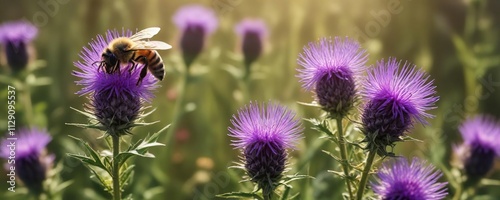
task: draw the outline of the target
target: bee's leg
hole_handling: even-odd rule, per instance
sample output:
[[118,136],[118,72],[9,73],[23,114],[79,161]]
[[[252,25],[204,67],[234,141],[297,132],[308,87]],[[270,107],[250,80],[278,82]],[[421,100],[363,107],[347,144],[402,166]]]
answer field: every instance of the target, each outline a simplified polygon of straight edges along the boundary
[[97,72],[101,72],[99,71],[102,70],[103,66],[103,61],[96,61],[92,63],[92,65],[96,65],[98,63],[100,63],[96,66],[99,68],[97,68]]
[[136,69],[136,68],[139,63],[133,60],[131,60],[132,65],[133,66],[128,69],[129,73],[133,73],[131,72]]
[[141,70],[140,75],[136,84],[137,85],[139,85],[142,81],[145,76],[146,76],[147,72],[147,67],[145,64]]
[[118,71],[119,74],[121,74],[120,66],[120,62],[117,62],[115,65],[115,67],[114,65],[111,71],[114,73],[116,71]]
[[142,63],[144,64],[143,68],[141,70],[140,75],[138,79],[137,85],[138,85],[142,82],[143,78],[147,75],[148,63],[147,58],[144,56],[142,56],[136,59],[138,60],[142,59]]

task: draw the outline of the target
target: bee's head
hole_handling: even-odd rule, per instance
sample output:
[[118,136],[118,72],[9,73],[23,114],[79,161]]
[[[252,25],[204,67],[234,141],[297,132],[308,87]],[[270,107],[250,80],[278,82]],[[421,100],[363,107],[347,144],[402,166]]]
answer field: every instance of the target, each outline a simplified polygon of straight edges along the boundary
[[105,72],[110,73],[112,73],[119,69],[118,62],[119,64],[117,57],[113,54],[109,48],[105,51],[103,52],[102,57],[102,62],[100,67],[104,67]]

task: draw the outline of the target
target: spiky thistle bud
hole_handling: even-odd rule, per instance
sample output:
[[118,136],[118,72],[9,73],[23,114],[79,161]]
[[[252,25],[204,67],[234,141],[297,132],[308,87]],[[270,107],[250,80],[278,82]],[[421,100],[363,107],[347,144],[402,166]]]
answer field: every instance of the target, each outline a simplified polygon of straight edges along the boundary
[[304,68],[298,70],[298,75],[303,87],[307,90],[314,90],[316,94],[318,102],[322,107],[323,110],[327,112],[330,118],[341,118],[346,116],[353,107],[356,97],[357,89],[356,84],[356,80],[364,70],[367,57],[365,50],[361,49],[358,43],[347,38],[343,40],[336,36],[334,40],[327,38],[322,38],[316,43],[313,42],[309,43],[308,47],[304,47],[304,52],[299,55],[298,64]]
[[435,170],[435,166],[428,165],[423,161],[417,158],[413,158],[413,160],[409,161],[405,158],[394,158],[396,160],[386,161],[379,170],[376,177],[376,181],[371,183],[374,192],[383,200],[400,200],[404,199],[413,200],[437,200],[444,199],[447,195],[446,182],[442,183],[438,182],[438,179],[442,176],[441,172]]
[[296,114],[283,106],[270,102],[266,104],[259,105],[255,103],[251,103],[240,110],[237,115],[233,117],[231,121],[234,127],[229,127],[229,136],[234,138],[232,145],[241,150],[243,154],[243,163],[250,180],[257,184],[262,191],[264,196],[269,197],[271,196],[286,167],[287,155],[287,149],[294,148],[301,136],[302,128],[300,122],[294,118]]
[[[236,25],[235,30],[237,34],[241,39],[241,49],[244,56],[244,62],[246,67],[249,67],[261,54],[263,50],[264,41],[267,36],[268,32],[266,25],[263,20],[257,19],[252,19],[248,18],[243,20],[238,24]],[[246,68],[247,72],[250,70]]]
[[114,136],[120,136],[128,133],[138,118],[143,106],[144,102],[150,102],[153,96],[152,92],[157,86],[157,80],[148,72],[146,76],[137,86],[137,81],[139,77],[140,70],[144,66],[140,63],[135,69],[130,72],[129,68],[133,67],[134,63],[120,64],[120,71],[115,73],[109,74],[99,68],[99,64],[102,60],[101,55],[104,50],[113,39],[120,37],[131,37],[132,31],[123,31],[121,34],[116,31],[108,31],[105,38],[99,34],[96,39],[89,43],[90,48],[84,47],[80,55],[82,60],[74,63],[80,71],[74,71],[73,75],[82,79],[75,82],[85,87],[76,93],[82,95],[88,94],[90,102],[87,106],[87,111],[93,114],[97,120],[102,130],[105,130],[107,134]]
[[395,141],[400,141],[404,133],[411,128],[416,121],[426,124],[425,118],[433,117],[434,116],[425,112],[436,107],[434,105],[438,98],[435,94],[435,86],[432,85],[433,81],[428,81],[430,77],[423,72],[418,70],[414,65],[406,64],[399,70],[400,62],[390,58],[388,62],[380,61],[375,68],[369,71],[367,80],[362,83],[364,89],[361,93],[366,102],[362,112],[362,116],[363,132],[366,137],[365,141],[372,147],[374,144],[380,155],[388,155],[385,150],[386,146],[393,145]]
[[207,36],[213,33],[217,27],[218,21],[215,14],[212,10],[200,5],[192,4],[194,5],[187,5],[180,8],[173,17],[173,21],[175,25],[179,28],[181,32],[180,45],[182,51],[183,57],[185,63],[188,68],[191,64],[201,52],[202,50]]
[[460,160],[460,164],[465,173],[470,181],[474,182],[479,180],[482,178],[492,169],[495,157],[500,156],[500,140],[498,139],[500,136],[500,123],[490,116],[480,115],[475,117],[467,119],[460,127],[460,132],[464,141],[459,147],[455,148],[455,152]]
[[0,26],[0,42],[3,46],[7,63],[13,72],[17,72],[21,71],[26,68],[30,59],[34,56],[34,51],[31,45],[31,41],[35,38],[38,32],[38,29],[27,21],[14,21],[10,22],[7,22],[1,25]]
[[[10,169],[10,167],[14,167],[15,172],[24,185],[36,196],[40,195],[43,191],[43,183],[47,177],[47,172],[52,166],[54,158],[53,155],[47,155],[45,150],[46,146],[52,139],[50,135],[45,130],[23,128],[18,130],[15,136],[16,140],[10,140],[8,137],[1,142],[0,156],[6,159],[14,158],[14,163],[9,162],[6,166]],[[12,163],[14,166],[8,166]]]

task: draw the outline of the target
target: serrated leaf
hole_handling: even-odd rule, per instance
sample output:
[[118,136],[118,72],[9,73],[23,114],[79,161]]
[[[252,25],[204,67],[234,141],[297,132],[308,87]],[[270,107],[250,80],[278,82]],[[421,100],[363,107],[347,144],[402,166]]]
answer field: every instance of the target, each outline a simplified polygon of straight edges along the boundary
[[305,119],[305,120],[310,122],[314,126],[311,128],[320,132],[322,132],[326,134],[332,138],[334,139],[335,138],[333,132],[330,131],[328,127],[327,122],[328,121],[324,120],[320,122],[319,120],[313,118],[309,119]]
[[[85,157],[90,159],[92,160],[93,158],[93,162],[87,162],[89,163],[93,163],[92,165],[107,171],[110,173],[110,172],[102,162],[101,158],[97,152],[86,142],[79,138],[71,136],[68,136],[78,141],[83,145],[85,149],[90,155],[90,157]],[[77,154],[72,154],[75,155]]]
[[408,141],[419,142],[423,142],[423,141],[412,137],[407,135],[403,136],[401,138],[402,141]]
[[327,172],[332,173],[340,177],[345,178],[344,173],[345,172],[341,172],[332,170],[327,170]]
[[294,181],[303,179],[310,178],[314,179],[314,177],[306,175],[303,175],[295,174],[293,175],[287,175],[285,179],[286,180],[281,181],[280,184],[282,184],[286,186],[290,187],[292,186],[289,186],[290,183]]
[[124,163],[130,158],[135,155],[138,156],[150,158],[156,157],[152,154],[147,152],[147,149],[151,147],[160,146],[165,146],[165,144],[159,143],[157,141],[158,138],[161,133],[165,131],[169,126],[170,128],[170,124],[169,124],[157,132],[150,136],[149,135],[144,138],[145,139],[140,139],[136,142],[129,146],[129,148],[125,151],[120,153],[116,158],[120,161],[120,165]]
[[148,142],[144,142],[135,149],[140,150],[152,147],[159,146],[165,146],[165,144],[160,143],[156,142],[146,143]]
[[306,106],[318,108],[322,108],[323,107],[316,102],[314,101],[310,103],[302,102],[297,102],[298,104]]
[[304,120],[309,122],[313,125],[315,126],[320,124],[319,120],[318,120],[314,118],[305,118]]
[[112,191],[112,179],[111,177],[107,177],[107,179],[100,174],[102,173],[99,173],[94,169],[88,166],[86,167],[89,169],[99,182],[105,189],[107,191],[111,193]]
[[73,154],[66,154],[69,156],[79,160],[87,164],[94,166],[98,166],[99,164],[89,157],[83,155]]
[[97,129],[102,131],[106,131],[106,128],[103,126],[96,124],[89,124],[73,123],[65,123],[65,125],[75,126],[81,128],[88,128]]
[[82,111],[72,107],[69,108],[71,109],[78,112],[78,113],[82,114],[91,119],[95,119],[97,120],[96,116],[94,114],[84,111]]
[[229,193],[226,193],[218,195],[215,196],[222,198],[228,198],[226,199],[233,198],[253,198],[261,200],[263,200],[264,199],[260,196],[254,193],[244,192],[233,192]]
[[130,165],[124,170],[120,172],[120,186],[122,189],[131,181],[132,175],[134,171],[133,170],[135,166],[134,165]]
[[328,155],[334,159],[338,162],[342,164],[342,159],[337,157],[337,156],[330,152],[325,150],[321,150],[322,152]]
[[155,110],[156,112],[156,108],[153,108],[152,110],[146,113],[141,114],[140,113],[139,118],[143,118],[148,116],[151,115]]
[[294,199],[298,197],[300,193],[297,193],[295,194],[288,199],[291,199],[289,200]]
[[280,199],[281,200],[287,200],[288,198],[288,197],[291,187],[285,187],[285,189]]
[[159,122],[160,121],[154,121],[152,122],[136,122],[128,125],[126,126],[131,128],[132,127],[147,126],[155,124]]

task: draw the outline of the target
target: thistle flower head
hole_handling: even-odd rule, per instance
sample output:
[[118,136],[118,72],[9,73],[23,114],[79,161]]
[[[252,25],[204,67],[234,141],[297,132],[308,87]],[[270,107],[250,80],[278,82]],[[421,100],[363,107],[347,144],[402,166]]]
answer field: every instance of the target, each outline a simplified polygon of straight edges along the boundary
[[200,5],[192,4],[180,8],[173,17],[173,21],[176,26],[181,30],[181,37],[180,46],[182,50],[184,60],[187,66],[189,66],[199,54],[203,47],[205,40],[206,36],[210,35],[216,30],[218,23],[215,13],[210,9]]
[[[51,168],[54,157],[51,155],[45,155],[45,146],[51,141],[51,136],[43,130],[35,129],[19,129],[16,133],[16,140],[4,139],[1,143],[0,156],[8,160],[10,155],[11,156],[15,157],[15,163],[16,175],[18,176],[31,192],[37,195],[43,191],[43,182],[46,178],[47,169]],[[14,147],[15,153],[11,153]]]
[[0,42],[3,46],[6,56],[8,64],[14,72],[20,71],[26,67],[32,53],[29,50],[29,46],[31,42],[36,36],[38,32],[38,29],[27,21],[21,21],[15,21],[3,23],[0,27]]
[[365,64],[367,60],[367,55],[365,50],[361,49],[358,43],[347,38],[343,40],[336,36],[334,40],[327,38],[322,38],[317,42],[312,42],[306,47],[304,47],[304,52],[299,55],[298,64],[304,68],[298,69],[298,75],[303,87],[307,90],[314,90],[317,96],[318,102],[329,115],[331,118],[344,117],[352,108],[355,100],[356,90],[356,80],[361,74],[365,68]]
[[76,93],[82,95],[88,94],[90,101],[88,108],[95,116],[100,124],[104,127],[108,134],[115,135],[122,135],[128,132],[134,122],[137,118],[144,102],[150,102],[153,96],[152,92],[157,86],[157,81],[149,72],[139,85],[136,84],[139,77],[140,70],[144,66],[140,63],[134,70],[128,71],[135,64],[129,63],[125,65],[121,64],[119,72],[109,74],[99,68],[99,64],[95,64],[102,61],[101,55],[104,50],[113,39],[120,37],[131,37],[132,31],[123,31],[120,33],[117,31],[108,31],[105,37],[98,35],[95,40],[91,41],[88,47],[84,47],[80,54],[82,61],[78,61],[73,64],[80,70],[72,73],[81,80],[74,82],[78,85],[82,85],[84,87]]
[[367,80],[363,82],[364,90],[360,92],[366,101],[362,116],[364,132],[369,141],[373,141],[385,148],[385,145],[391,145],[401,137],[404,132],[411,128],[415,121],[425,124],[425,118],[434,117],[426,111],[435,108],[434,105],[438,98],[435,94],[435,86],[432,85],[433,81],[429,81],[429,77],[424,72],[417,70],[415,66],[406,64],[399,70],[400,63],[393,59],[389,59],[388,62],[380,61],[375,68],[368,73]]
[[467,120],[461,125],[460,130],[464,143],[455,151],[460,154],[461,164],[468,177],[473,178],[482,178],[492,169],[494,158],[500,156],[500,140],[497,139],[500,137],[500,124],[494,118],[489,116],[481,115],[474,117]]
[[381,199],[388,200],[398,200],[402,199],[421,200],[435,200],[444,199],[447,195],[446,182],[442,183],[438,182],[438,179],[442,176],[441,172],[435,170],[435,166],[429,165],[417,158],[413,158],[413,160],[409,162],[406,158],[398,158],[394,161],[385,162],[379,171],[378,170],[376,181],[371,183],[373,190]]
[[281,178],[285,168],[287,157],[286,148],[294,148],[301,135],[302,128],[299,121],[294,119],[295,114],[283,106],[273,103],[258,105],[253,102],[241,109],[238,113],[231,121],[234,127],[229,127],[229,136],[234,138],[232,145],[242,150],[245,168],[252,181],[258,184],[259,188],[262,188],[264,195],[270,196],[275,188],[277,183]]
[[257,59],[260,55],[262,51],[263,47],[263,43],[268,34],[268,30],[263,20],[257,19],[252,19],[248,18],[243,20],[235,26],[235,31],[242,40],[242,46],[241,46],[245,61],[245,64],[247,67]]

